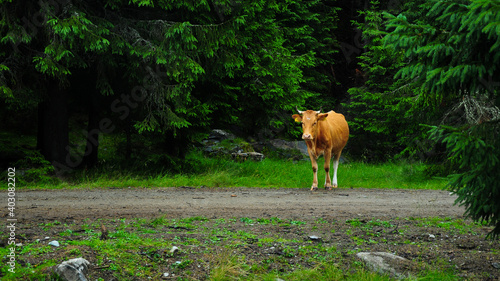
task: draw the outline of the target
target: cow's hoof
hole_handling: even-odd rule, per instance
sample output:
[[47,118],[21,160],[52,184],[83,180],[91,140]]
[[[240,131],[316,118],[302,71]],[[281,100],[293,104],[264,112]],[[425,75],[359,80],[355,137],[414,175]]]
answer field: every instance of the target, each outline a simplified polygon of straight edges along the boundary
[[315,186],[311,187],[311,191],[317,191],[318,189],[318,187],[313,187]]
[[325,190],[329,191],[332,190],[332,187],[327,187],[329,186],[325,187]]

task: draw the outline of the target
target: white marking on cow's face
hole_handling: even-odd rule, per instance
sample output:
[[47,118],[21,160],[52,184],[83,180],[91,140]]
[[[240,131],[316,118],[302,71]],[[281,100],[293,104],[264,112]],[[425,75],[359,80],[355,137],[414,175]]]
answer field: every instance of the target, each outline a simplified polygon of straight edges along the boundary
[[307,120],[311,120],[311,118],[306,118]]

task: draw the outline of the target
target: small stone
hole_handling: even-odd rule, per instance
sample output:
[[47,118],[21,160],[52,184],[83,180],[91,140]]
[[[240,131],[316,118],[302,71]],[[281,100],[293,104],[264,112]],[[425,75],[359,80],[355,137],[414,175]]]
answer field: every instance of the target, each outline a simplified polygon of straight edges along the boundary
[[237,195],[235,194],[231,194],[231,197],[237,197]]
[[497,269],[500,269],[500,263],[499,262],[495,262],[491,264],[493,265],[492,266]]
[[47,244],[55,247],[59,247],[60,245],[58,241],[55,240],[50,242]]
[[75,258],[77,259],[72,259],[64,262],[60,264],[56,267],[55,271],[61,278],[61,280],[68,281],[87,281],[85,274],[87,273],[88,267],[90,264],[86,259],[80,258]]
[[170,251],[171,254],[174,254],[178,252],[179,250],[179,248],[175,246],[173,246]]
[[382,252],[357,252],[357,257],[364,261],[370,269],[376,272],[383,274],[388,274],[398,279],[403,278],[405,276],[402,272],[398,272],[394,267],[393,264],[404,263],[410,262],[404,258],[390,253]]
[[163,273],[163,277],[165,278],[169,276],[170,274],[168,272],[164,272],[166,273]]
[[429,234],[429,238],[431,239],[435,239],[437,237],[435,235],[431,234]]
[[318,241],[321,240],[321,237],[315,235],[311,235],[310,237],[309,235],[309,239],[314,241]]
[[264,155],[262,153],[254,152],[249,152],[247,153],[250,158],[255,161],[262,161],[264,159]]

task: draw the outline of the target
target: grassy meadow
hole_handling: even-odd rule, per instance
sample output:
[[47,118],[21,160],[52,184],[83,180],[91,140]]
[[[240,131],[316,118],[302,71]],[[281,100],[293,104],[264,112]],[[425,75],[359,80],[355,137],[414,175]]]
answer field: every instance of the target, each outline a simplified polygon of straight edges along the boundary
[[[394,278],[370,271],[356,256],[358,252],[375,250],[394,252],[412,259],[405,267],[411,274],[401,280],[487,280],[488,274],[476,271],[467,273],[466,278],[459,264],[473,260],[491,260],[498,256],[498,246],[493,241],[481,242],[481,238],[485,233],[483,225],[450,218],[396,218],[388,220],[380,220],[319,218],[313,219],[285,219],[274,217],[209,218],[199,216],[179,219],[158,218],[132,218],[69,220],[49,220],[37,223],[24,222],[19,229],[24,244],[17,251],[17,265],[15,274],[8,272],[7,265],[3,265],[1,274],[2,280],[60,280],[51,269],[65,259],[83,257],[90,261],[89,280],[207,280],[214,281],[237,280],[305,280],[327,280],[388,281]],[[463,236],[473,239],[485,249],[491,249],[479,254],[459,247]],[[420,238],[434,232],[443,239],[429,240]],[[322,239],[316,242],[307,238],[309,233],[317,233]],[[59,241],[61,246],[57,248],[46,244],[53,239]],[[0,248],[0,257],[10,254],[8,248]],[[109,233],[103,238],[102,231],[104,225]],[[41,239],[27,233],[42,233]],[[453,260],[447,258],[448,253],[453,253]],[[171,252],[172,247],[177,247],[179,251]]]
[[[260,162],[249,161],[239,162],[223,157],[216,158],[208,157],[199,152],[191,152],[187,157],[185,164],[175,173],[163,170],[159,167],[155,167],[150,170],[146,168],[142,170],[123,169],[109,165],[104,165],[90,171],[76,171],[64,182],[44,184],[38,183],[28,183],[27,188],[69,188],[92,187],[174,187],[178,186],[207,187],[245,187],[268,188],[309,188],[312,183],[312,172],[311,165],[309,160],[294,161],[282,159],[268,158]],[[446,178],[432,177],[426,176],[426,164],[401,162],[377,164],[369,164],[361,162],[340,163],[338,170],[338,176],[339,188],[377,188],[400,189],[443,189],[447,182]],[[323,187],[325,175],[323,168],[323,157],[318,160],[319,165],[318,174],[319,188]]]
[[[300,161],[287,159],[278,151],[265,151],[266,158],[262,162],[247,161],[243,162],[235,161],[228,156],[210,157],[197,148],[193,148],[187,155],[185,160],[177,162],[151,148],[143,155],[132,160],[123,159],[123,140],[117,135],[104,135],[100,137],[99,164],[96,168],[71,170],[58,179],[53,176],[53,167],[35,150],[26,147],[36,147],[36,137],[5,132],[0,132],[0,151],[5,154],[17,154],[21,151],[26,155],[24,159],[12,164],[19,171],[17,175],[18,187],[49,189],[57,188],[128,187],[176,187],[181,186],[280,188],[310,188],[312,183],[312,169],[308,157]],[[387,163],[374,164],[357,161],[351,161],[339,164],[338,173],[339,188],[377,188],[400,189],[443,189],[447,182],[447,178],[427,176],[428,165],[402,160],[395,160]],[[318,176],[319,188],[323,187],[325,176],[323,165],[325,160],[321,156],[318,160]],[[84,154],[85,143],[74,134],[69,135],[78,148],[71,153]],[[236,139],[235,143],[240,146],[249,146],[242,139]],[[82,157],[73,155],[72,158]],[[235,144],[228,142],[228,146]]]

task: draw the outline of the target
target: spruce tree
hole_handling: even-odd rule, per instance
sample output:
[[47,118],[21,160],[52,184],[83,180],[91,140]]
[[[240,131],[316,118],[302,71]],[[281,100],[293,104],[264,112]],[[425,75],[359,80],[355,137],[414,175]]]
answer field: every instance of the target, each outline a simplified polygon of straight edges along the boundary
[[39,110],[39,147],[49,160],[72,169],[85,163],[84,159],[68,161],[74,154],[69,152],[68,123],[70,116],[70,104],[85,105],[88,116],[88,139],[84,157],[89,157],[88,163],[95,163],[98,156],[89,154],[98,150],[98,137],[90,132],[102,133],[99,122],[106,119],[109,128],[124,128],[129,133],[131,125],[136,133],[150,134],[164,140],[173,151],[184,151],[188,144],[214,124],[225,126],[236,123],[245,129],[284,125],[285,116],[272,117],[276,110],[290,110],[311,95],[308,91],[299,91],[303,77],[302,68],[312,65],[310,56],[293,55],[294,50],[286,45],[285,31],[276,18],[287,9],[288,4],[277,1],[231,1],[203,2],[175,1],[73,1],[69,0],[47,1],[0,1],[1,22],[0,61],[0,94],[10,110],[20,107]]
[[[348,89],[349,99],[345,104],[352,128],[351,143],[351,153],[355,156],[367,161],[386,161],[402,154],[409,157],[417,157],[422,155],[423,141],[425,128],[418,124],[432,122],[434,115],[429,108],[415,102],[420,94],[420,90],[415,88],[410,79],[393,79],[394,75],[402,68],[407,65],[404,55],[390,46],[386,46],[384,42],[387,32],[387,19],[384,15],[383,9],[390,9],[377,1],[371,1],[371,8],[359,12],[362,18],[362,22],[352,22],[362,33],[362,39],[364,43],[364,52],[358,57],[359,67],[356,72],[359,86]],[[410,10],[414,3],[405,5],[406,12]],[[412,14],[411,18],[419,19],[420,14]],[[421,114],[422,110],[426,111],[425,115]]]
[[[483,1],[479,0],[465,1],[442,1],[432,0],[420,7],[428,11],[420,21],[411,20],[403,14],[392,16],[388,24],[392,31],[386,36],[386,46],[403,53],[407,64],[397,72],[396,78],[411,80],[414,85],[420,88],[420,94],[417,101],[435,108],[444,107],[449,111],[444,115],[443,122],[454,126],[439,126],[432,129],[433,139],[442,142],[446,145],[448,156],[458,167],[457,173],[451,176],[449,187],[458,197],[457,202],[465,206],[467,215],[475,220],[488,222],[495,226],[491,234],[492,238],[500,235],[500,150],[500,134],[499,85],[496,80],[500,73],[500,1]],[[456,118],[449,118],[453,114]]]

